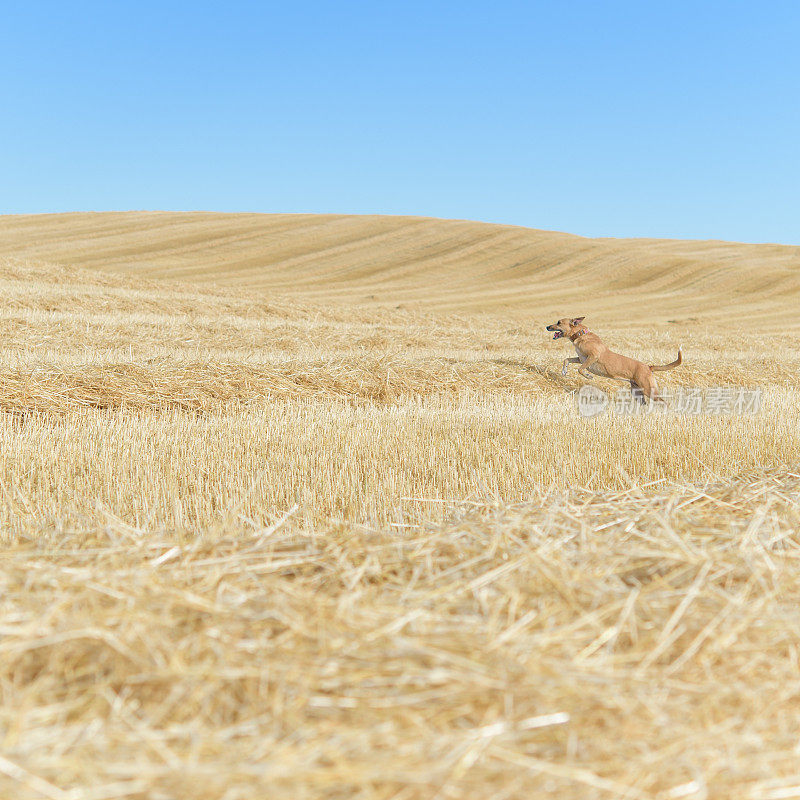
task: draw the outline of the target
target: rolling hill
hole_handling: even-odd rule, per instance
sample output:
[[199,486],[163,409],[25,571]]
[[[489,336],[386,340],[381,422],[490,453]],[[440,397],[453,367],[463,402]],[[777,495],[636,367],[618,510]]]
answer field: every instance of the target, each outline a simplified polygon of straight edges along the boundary
[[779,328],[791,322],[782,311],[795,307],[800,297],[800,247],[768,244],[642,239],[593,239],[562,233],[466,221],[412,217],[235,213],[115,212],[1,216],[0,221],[0,256],[136,274],[147,277],[214,284],[289,295],[301,299],[387,306],[407,305],[445,311],[551,315],[583,313],[606,322],[716,324],[725,316],[733,327],[748,323]]

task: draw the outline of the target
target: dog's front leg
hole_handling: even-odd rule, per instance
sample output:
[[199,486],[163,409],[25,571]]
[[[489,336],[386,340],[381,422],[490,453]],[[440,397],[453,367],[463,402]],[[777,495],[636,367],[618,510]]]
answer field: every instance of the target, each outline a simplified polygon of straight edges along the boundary
[[568,364],[573,363],[580,363],[580,358],[576,357],[570,358],[565,358],[563,362],[562,370],[561,372],[562,376],[566,376],[568,371]]
[[595,376],[587,370],[598,360],[596,355],[589,355],[578,370],[581,375],[592,380]]

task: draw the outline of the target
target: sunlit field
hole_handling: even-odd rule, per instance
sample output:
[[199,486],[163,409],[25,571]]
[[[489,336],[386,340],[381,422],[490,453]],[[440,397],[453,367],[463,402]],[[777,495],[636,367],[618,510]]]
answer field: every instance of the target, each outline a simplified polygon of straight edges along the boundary
[[[406,246],[409,265],[357,275],[336,272],[348,257],[367,262],[364,233],[355,237],[347,220],[308,236],[308,254],[293,252],[304,231],[213,239],[230,223],[222,217],[206,233],[219,256],[203,276],[202,225],[188,235],[183,215],[151,253],[143,220],[135,219],[139,250],[117,216],[5,219],[0,227],[0,797],[65,798],[748,798],[767,800],[800,796],[797,740],[800,629],[800,385],[792,317],[800,283],[797,249],[763,247],[763,274],[741,289],[746,259],[735,244],[615,243],[514,229],[441,228],[412,222],[375,232],[375,257]],[[697,388],[746,388],[760,397],[753,412],[684,414],[670,406],[584,418],[578,412],[576,393],[587,381],[561,362],[571,351],[543,328],[559,314],[586,313],[588,322],[614,348],[654,364],[672,362],[681,343],[686,364],[658,378],[666,394]],[[413,268],[415,223],[423,251],[441,242],[440,272],[473,259],[503,273],[504,260],[545,246],[547,262],[481,302],[484,277],[466,276],[460,293]],[[627,245],[631,258],[614,273],[625,309],[615,322],[613,293],[571,297],[568,281],[545,298],[522,289],[562,263],[615,263]],[[279,241],[303,278],[295,287],[284,264],[274,275],[249,249]],[[681,262],[685,284],[672,284],[645,256]],[[39,252],[24,253],[25,224],[36,230]],[[599,377],[591,383],[613,393],[620,387]]]

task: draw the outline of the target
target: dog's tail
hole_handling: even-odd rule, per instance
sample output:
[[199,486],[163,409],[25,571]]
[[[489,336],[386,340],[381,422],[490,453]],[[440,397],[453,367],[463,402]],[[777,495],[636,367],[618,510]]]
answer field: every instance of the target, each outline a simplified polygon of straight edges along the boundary
[[682,363],[682,345],[678,351],[677,359],[669,364],[663,365],[650,365],[650,369],[653,371],[665,371],[673,369],[681,365]]

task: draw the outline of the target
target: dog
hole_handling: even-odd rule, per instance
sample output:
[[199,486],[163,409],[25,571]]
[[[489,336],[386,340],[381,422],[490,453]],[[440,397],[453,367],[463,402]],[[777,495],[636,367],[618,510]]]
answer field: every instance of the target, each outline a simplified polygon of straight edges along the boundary
[[547,331],[554,332],[553,339],[568,338],[573,343],[578,357],[566,358],[563,363],[562,374],[566,376],[569,363],[580,363],[578,370],[581,375],[591,379],[595,375],[630,382],[632,393],[644,403],[646,399],[665,402],[661,396],[653,372],[675,369],[682,364],[682,348],[679,348],[677,358],[674,362],[664,365],[649,365],[637,360],[611,351],[598,336],[582,324],[585,317],[559,319],[556,323],[546,326]]

